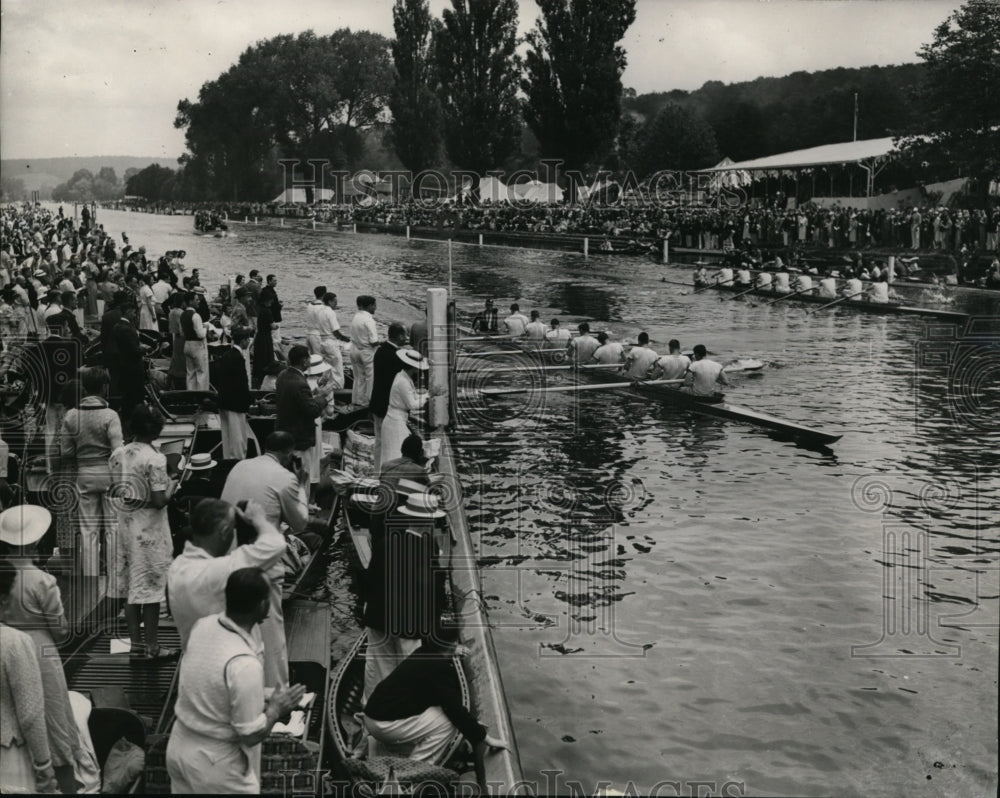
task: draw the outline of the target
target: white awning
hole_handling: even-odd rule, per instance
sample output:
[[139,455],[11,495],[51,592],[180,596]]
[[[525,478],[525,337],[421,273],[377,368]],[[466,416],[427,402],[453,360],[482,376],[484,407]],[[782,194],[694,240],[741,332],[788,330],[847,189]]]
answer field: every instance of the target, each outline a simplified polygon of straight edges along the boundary
[[892,137],[824,145],[741,162],[721,163],[714,167],[699,171],[708,172],[771,170],[805,168],[829,164],[846,164],[883,158],[895,151]]

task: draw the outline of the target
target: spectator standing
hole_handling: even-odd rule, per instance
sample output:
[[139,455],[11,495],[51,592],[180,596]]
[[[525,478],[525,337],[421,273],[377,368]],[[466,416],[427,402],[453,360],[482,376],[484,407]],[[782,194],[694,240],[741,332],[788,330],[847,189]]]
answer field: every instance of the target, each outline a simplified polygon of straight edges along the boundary
[[353,318],[351,325],[351,339],[352,345],[351,358],[353,377],[352,403],[359,407],[368,407],[372,392],[374,353],[379,341],[373,315],[376,309],[376,299],[368,295],[360,295],[356,301],[358,309]]
[[267,617],[269,609],[267,581],[259,568],[243,568],[233,572],[225,583],[225,611],[198,619],[191,633],[180,673],[174,723],[166,751],[166,761],[173,794],[258,794],[260,790],[260,745],[278,720],[297,706],[306,690],[300,685],[278,688],[269,701],[265,701],[261,643],[258,624]]
[[251,433],[246,417],[251,404],[250,384],[244,354],[249,348],[252,334],[248,328],[239,328],[232,331],[233,346],[215,361],[218,396],[217,403],[220,410],[220,418],[223,458],[241,460],[246,457],[247,443]]
[[404,364],[396,354],[406,345],[407,337],[405,326],[395,322],[389,325],[386,341],[379,346],[374,355],[373,362],[373,383],[369,408],[373,417],[375,437],[374,454],[376,471],[380,469],[381,459],[382,425],[389,407],[390,395],[396,375],[402,370]]

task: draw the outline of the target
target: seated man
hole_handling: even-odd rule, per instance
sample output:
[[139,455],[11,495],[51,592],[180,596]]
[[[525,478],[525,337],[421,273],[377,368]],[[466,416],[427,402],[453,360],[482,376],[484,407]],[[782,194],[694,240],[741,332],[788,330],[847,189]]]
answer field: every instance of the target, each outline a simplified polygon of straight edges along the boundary
[[722,365],[706,358],[707,352],[705,345],[699,344],[693,348],[694,361],[688,368],[685,385],[681,390],[696,396],[709,397],[715,395],[717,384],[728,385]]
[[487,749],[507,749],[507,743],[486,734],[486,728],[464,707],[450,660],[456,654],[467,653],[457,643],[457,628],[440,626],[435,632],[422,640],[421,646],[396,667],[372,692],[365,707],[363,724],[370,734],[395,754],[421,761],[433,761],[443,753],[457,728],[472,745],[475,753],[477,775],[481,778],[482,761]]

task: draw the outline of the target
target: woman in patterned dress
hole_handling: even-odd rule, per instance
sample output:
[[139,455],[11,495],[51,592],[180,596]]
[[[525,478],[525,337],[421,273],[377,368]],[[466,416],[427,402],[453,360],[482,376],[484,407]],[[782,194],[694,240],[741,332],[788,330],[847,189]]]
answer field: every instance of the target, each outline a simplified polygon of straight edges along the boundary
[[[134,659],[156,660],[177,658],[179,651],[158,645],[160,603],[165,600],[166,573],[172,558],[173,549],[166,506],[177,484],[168,477],[166,458],[153,444],[163,428],[163,417],[146,405],[138,405],[131,416],[131,430],[135,440],[115,450],[109,459],[113,482],[114,501],[118,514],[118,597],[126,597],[125,614],[132,644],[131,655]],[[144,633],[144,642],[140,643],[140,622]]]

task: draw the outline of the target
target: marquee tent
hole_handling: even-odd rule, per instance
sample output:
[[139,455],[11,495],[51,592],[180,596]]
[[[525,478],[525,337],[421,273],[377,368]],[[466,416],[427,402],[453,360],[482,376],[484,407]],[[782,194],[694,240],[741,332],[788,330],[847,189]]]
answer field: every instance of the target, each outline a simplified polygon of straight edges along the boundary
[[533,180],[528,182],[515,184],[512,188],[517,197],[522,200],[539,203],[557,203],[563,200],[563,190],[556,184]]
[[480,179],[478,188],[480,201],[500,202],[509,201],[513,198],[512,189],[496,177],[491,176]]

